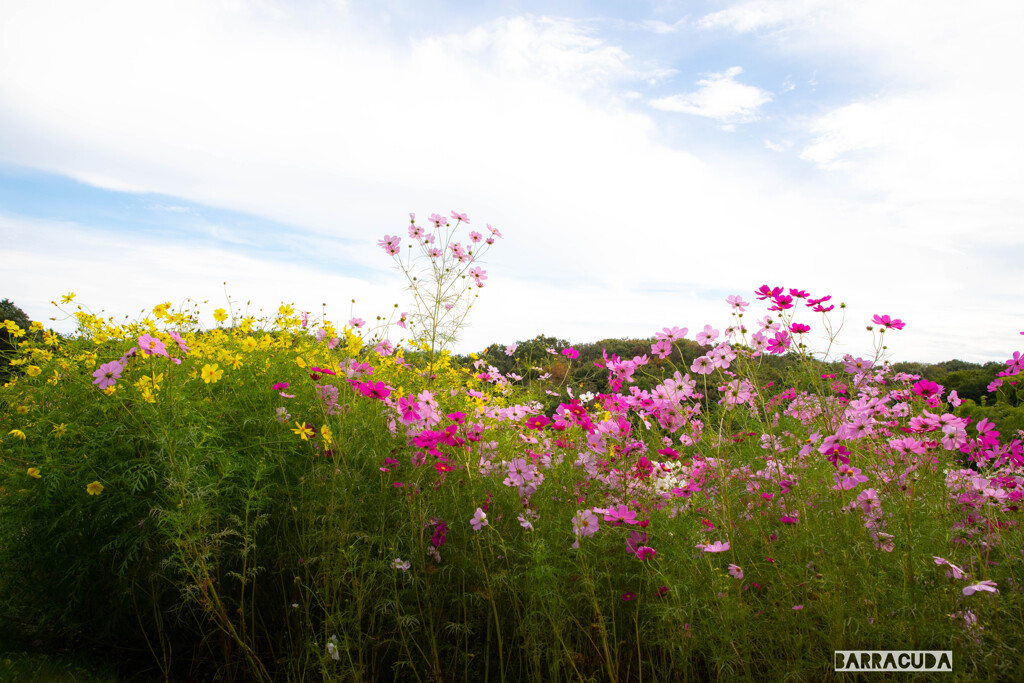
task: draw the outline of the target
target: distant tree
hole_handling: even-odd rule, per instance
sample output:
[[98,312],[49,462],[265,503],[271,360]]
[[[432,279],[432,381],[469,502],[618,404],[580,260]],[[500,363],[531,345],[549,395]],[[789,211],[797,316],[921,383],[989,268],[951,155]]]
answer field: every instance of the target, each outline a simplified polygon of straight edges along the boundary
[[31,325],[31,321],[25,312],[8,299],[4,298],[0,303],[0,377],[6,377],[9,371],[9,362],[14,356],[19,340],[9,333],[3,323],[9,320],[15,323],[28,334]]

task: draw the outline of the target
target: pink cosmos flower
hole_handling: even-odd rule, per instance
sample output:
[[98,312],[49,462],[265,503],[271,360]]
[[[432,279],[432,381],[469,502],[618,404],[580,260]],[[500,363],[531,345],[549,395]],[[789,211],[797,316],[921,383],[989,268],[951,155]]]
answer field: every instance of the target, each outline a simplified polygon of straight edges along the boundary
[[807,325],[799,323],[795,323],[791,325],[791,331],[795,334],[801,334],[809,332],[811,328]]
[[774,338],[769,340],[767,346],[767,350],[772,354],[783,354],[789,347],[791,342],[788,333],[784,331],[774,333]]
[[385,235],[384,238],[378,241],[378,245],[382,247],[388,254],[393,256],[398,254],[400,251],[401,238],[396,236],[389,235]]
[[744,576],[743,570],[737,565],[733,564],[729,564],[728,569],[728,573],[734,578],[738,580],[742,580]]
[[651,345],[651,353],[660,357],[658,358],[665,359],[670,355],[672,350],[671,343],[667,340],[660,340]]
[[471,520],[471,524],[474,530],[479,531],[484,526],[488,525],[487,515],[479,506]]
[[947,577],[953,578],[958,580],[967,578],[967,574],[962,569],[943,558],[936,556],[933,556],[934,563],[941,566],[944,565],[950,567],[947,571]]
[[679,340],[684,338],[688,331],[687,328],[672,327],[672,328],[665,327],[662,331],[655,334],[656,339],[669,341],[670,342]]
[[158,355],[168,357],[164,342],[159,339],[148,334],[144,334],[138,338],[138,344],[144,355]]
[[624,601],[631,601],[635,599],[635,594],[632,592],[627,592],[622,594],[621,599]]
[[577,537],[584,536],[593,536],[599,529],[599,521],[597,516],[590,510],[578,510],[573,518],[573,532]]
[[465,213],[460,214],[453,210],[451,213],[451,218],[468,224],[470,220]]
[[691,371],[700,374],[707,375],[712,373],[715,368],[715,362],[706,355],[696,358],[691,366]]
[[173,331],[169,331],[167,334],[176,342],[182,351],[187,353],[189,351],[189,347],[186,344],[185,340],[177,333]]
[[365,325],[365,321],[362,319],[357,317],[353,317],[347,322],[352,328],[359,329]]
[[719,337],[719,331],[712,328],[711,325],[705,325],[704,329],[696,334],[696,341],[702,346],[710,344],[713,341]]
[[730,543],[727,541],[717,541],[712,544],[699,544],[694,547],[708,553],[715,553],[727,551],[730,549]]
[[92,375],[96,378],[92,384],[97,384],[100,390],[104,390],[115,384],[117,379],[119,379],[124,368],[118,361],[112,361],[100,366]]
[[512,356],[517,349],[517,343],[512,344],[505,347],[505,354],[508,356]]
[[848,490],[854,488],[860,484],[868,481],[868,477],[861,474],[860,468],[852,468],[846,464],[841,464],[833,475],[835,483],[834,490]]
[[969,596],[976,592],[984,591],[991,592],[995,594],[999,594],[999,590],[996,588],[997,582],[990,580],[984,580],[966,587],[962,591],[964,596]]
[[478,287],[483,287],[483,280],[487,280],[486,271],[477,267],[469,269],[469,275],[474,279],[475,283]]
[[898,319],[893,319],[888,315],[883,315],[879,316],[877,314],[873,316],[872,322],[876,324],[881,325],[885,328],[893,328],[897,330],[901,330],[905,327],[905,323]]
[[483,239],[482,235],[479,232],[473,231],[469,233],[469,235],[471,242],[478,243]]
[[492,228],[490,224],[487,224],[487,228],[495,237],[502,238],[503,236],[499,230],[495,228]]
[[749,302],[744,301],[741,296],[737,295],[731,295],[727,297],[727,302],[736,310],[743,313],[746,309],[745,307],[749,305]]

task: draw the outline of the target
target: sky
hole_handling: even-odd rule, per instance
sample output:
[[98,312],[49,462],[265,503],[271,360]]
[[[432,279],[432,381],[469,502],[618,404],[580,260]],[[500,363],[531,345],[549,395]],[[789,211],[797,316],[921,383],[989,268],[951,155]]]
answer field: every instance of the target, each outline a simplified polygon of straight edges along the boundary
[[[208,327],[218,306],[272,314],[282,302],[340,322],[412,309],[403,275],[377,243],[385,234],[405,236],[409,215],[466,213],[470,229],[498,228],[503,235],[483,258],[487,278],[455,349],[465,353],[544,334],[577,343],[652,336],[664,327],[723,328],[732,322],[726,296],[741,295],[752,304],[743,321],[753,330],[766,309],[753,295],[760,285],[793,287],[846,304],[829,315],[840,334],[830,353],[874,354],[873,314],[903,319],[906,329],[885,334],[892,361],[1001,361],[1021,347],[1024,324],[1024,133],[1021,128],[1024,3],[1005,1],[887,0],[659,1],[230,0],[118,1],[4,0],[0,7],[0,294],[55,330],[72,331],[75,324],[50,304],[68,292],[95,313],[134,320],[160,302],[199,301]],[[811,350],[828,348],[821,316],[803,308],[795,320],[811,325]]]

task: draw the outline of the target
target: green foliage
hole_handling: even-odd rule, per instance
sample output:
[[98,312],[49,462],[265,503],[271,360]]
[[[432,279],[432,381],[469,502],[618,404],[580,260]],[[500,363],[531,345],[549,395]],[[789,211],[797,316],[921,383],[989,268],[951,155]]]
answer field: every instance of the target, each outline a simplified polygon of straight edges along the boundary
[[[835,649],[955,649],[960,679],[1009,678],[1022,641],[1022,533],[1013,508],[984,506],[985,524],[961,533],[965,516],[943,472],[960,469],[959,454],[933,445],[923,459],[910,454],[892,471],[890,440],[906,434],[879,419],[874,432],[844,440],[850,462],[871,475],[870,484],[846,490],[818,446],[843,423],[854,380],[835,365],[804,354],[738,356],[730,369],[755,389],[750,400],[731,407],[716,387],[732,381],[725,373],[693,378],[701,399],[687,402],[691,420],[678,431],[663,427],[651,405],[582,400],[578,410],[604,433],[602,448],[582,421],[532,428],[526,417],[554,414],[575,392],[611,392],[603,356],[649,357],[630,386],[655,391],[704,352],[694,342],[679,342],[668,359],[651,358],[649,339],[575,345],[578,359],[562,353],[568,342],[544,336],[520,343],[511,357],[498,344],[462,362],[421,350],[383,359],[323,320],[304,328],[289,319],[237,322],[229,329],[195,330],[193,313],[163,309],[152,319],[116,328],[83,313],[76,338],[31,337],[15,358],[21,368],[0,392],[0,622],[49,648],[88,647],[166,680],[279,681],[436,680],[816,680],[828,677]],[[437,403],[433,451],[410,440],[399,400],[430,402]],[[992,415],[1007,439],[1021,414],[1009,402],[987,407],[965,400],[959,414]],[[947,578],[936,556],[953,561],[974,580],[995,580],[1002,593],[963,596],[964,582]],[[534,490],[512,481],[511,462],[520,459],[542,475]],[[866,516],[857,498],[870,485],[882,505],[877,520]],[[573,519],[588,511],[601,521],[594,536],[575,532]],[[116,360],[124,366],[110,389],[100,391],[101,367]],[[626,505],[638,518],[616,525],[608,509]],[[170,357],[142,352],[152,334],[165,345]],[[364,382],[379,382],[394,393],[381,401]],[[503,385],[486,366],[523,377]],[[906,412],[920,414],[925,400],[910,396]],[[870,389],[906,391],[895,379]],[[353,363],[371,363],[373,375],[358,375]],[[718,541],[730,542],[722,553],[701,550]],[[644,560],[636,555],[639,544],[657,551]],[[944,377],[980,369],[950,366]],[[964,611],[977,617],[981,630],[965,624]]]

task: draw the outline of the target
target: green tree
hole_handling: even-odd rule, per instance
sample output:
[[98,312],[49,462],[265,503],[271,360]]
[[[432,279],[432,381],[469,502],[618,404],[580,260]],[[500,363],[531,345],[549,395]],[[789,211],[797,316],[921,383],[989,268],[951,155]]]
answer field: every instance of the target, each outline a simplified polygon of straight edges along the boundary
[[8,331],[2,324],[9,320],[13,322],[27,334],[31,325],[31,321],[25,312],[11,301],[5,298],[0,303],[0,378],[5,378],[9,373],[9,362],[13,358],[18,346],[18,338]]

